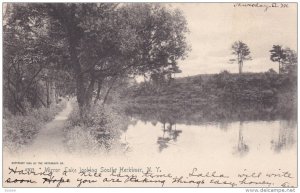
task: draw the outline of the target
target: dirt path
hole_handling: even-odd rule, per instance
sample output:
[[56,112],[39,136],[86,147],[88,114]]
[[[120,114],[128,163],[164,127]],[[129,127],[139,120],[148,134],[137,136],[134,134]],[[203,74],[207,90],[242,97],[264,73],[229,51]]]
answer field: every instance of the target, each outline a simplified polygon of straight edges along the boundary
[[65,152],[65,150],[63,142],[64,138],[63,131],[64,124],[72,110],[71,102],[67,100],[67,104],[64,110],[63,110],[56,116],[54,120],[48,123],[42,128],[31,146],[29,146],[26,152],[26,154],[30,157],[44,157],[42,156],[51,157],[56,157],[60,154],[64,152]]

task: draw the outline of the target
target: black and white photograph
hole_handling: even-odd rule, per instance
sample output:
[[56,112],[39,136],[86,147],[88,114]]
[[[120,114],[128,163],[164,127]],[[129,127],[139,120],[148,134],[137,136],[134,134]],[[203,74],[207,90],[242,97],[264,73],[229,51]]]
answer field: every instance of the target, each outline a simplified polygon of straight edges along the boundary
[[246,2],[208,3],[201,2],[187,3],[147,2],[36,2],[32,3],[18,2],[2,2],[2,188],[8,191],[17,188],[68,188],[142,187],[154,188],[224,188],[258,190],[279,188],[287,192],[294,192],[298,186],[297,124],[298,30],[298,4],[294,2]]

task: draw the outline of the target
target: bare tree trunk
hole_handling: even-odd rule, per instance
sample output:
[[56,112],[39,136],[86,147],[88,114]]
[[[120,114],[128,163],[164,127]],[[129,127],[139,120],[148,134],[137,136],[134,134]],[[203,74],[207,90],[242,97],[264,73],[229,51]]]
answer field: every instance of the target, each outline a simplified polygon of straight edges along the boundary
[[97,92],[94,102],[95,105],[97,102],[100,98],[100,93],[102,86],[102,84],[103,80],[101,79],[102,80],[98,80],[97,84],[98,84]]
[[44,107],[48,107],[47,106],[44,102],[38,95],[39,94],[36,95],[38,100],[41,102]]
[[94,89],[95,79],[92,74],[91,77],[90,83],[86,91],[85,96],[85,104],[87,107],[89,109],[91,105],[93,94]]
[[113,80],[111,85],[108,89],[104,98],[103,101],[102,105],[104,105],[112,88],[117,78],[117,75]]
[[242,61],[241,56],[242,55],[238,54],[238,62],[239,70],[239,74],[242,74]]
[[279,69],[278,73],[280,74],[281,72],[281,63],[280,58],[278,62],[279,62]]
[[46,82],[46,100],[47,108],[51,107],[50,106],[50,97],[49,94],[50,96],[49,87],[49,83],[47,79]]
[[243,70],[243,59],[241,62],[241,75],[243,73],[242,68]]
[[239,74],[242,74],[242,62],[239,62],[238,66],[239,64]]

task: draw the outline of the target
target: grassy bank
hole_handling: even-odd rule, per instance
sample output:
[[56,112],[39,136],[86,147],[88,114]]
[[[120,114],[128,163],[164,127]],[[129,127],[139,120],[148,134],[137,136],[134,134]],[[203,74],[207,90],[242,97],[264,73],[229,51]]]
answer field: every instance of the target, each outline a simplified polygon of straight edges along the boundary
[[28,111],[27,115],[23,116],[19,115],[11,115],[8,111],[4,112],[3,127],[3,145],[5,149],[11,151],[15,151],[19,150],[26,145],[30,144],[34,139],[43,125],[50,121],[54,119],[55,115],[59,113],[63,109],[64,109],[66,105],[66,101],[62,100],[59,104],[52,105],[48,108],[43,107],[38,109],[33,109]]
[[207,75],[199,75],[191,77],[179,78],[173,80],[168,83],[163,83],[159,85],[149,82],[145,82],[132,86],[124,95],[123,100],[129,101],[130,103],[145,104],[170,104],[174,105],[199,104],[211,104],[214,102],[226,102],[230,103],[243,102],[248,102],[266,104],[274,104],[294,106],[297,101],[296,93],[297,85],[297,77],[292,75],[284,74],[279,75],[273,72],[259,73],[245,73],[241,75],[237,74],[231,74],[225,71],[219,74]]

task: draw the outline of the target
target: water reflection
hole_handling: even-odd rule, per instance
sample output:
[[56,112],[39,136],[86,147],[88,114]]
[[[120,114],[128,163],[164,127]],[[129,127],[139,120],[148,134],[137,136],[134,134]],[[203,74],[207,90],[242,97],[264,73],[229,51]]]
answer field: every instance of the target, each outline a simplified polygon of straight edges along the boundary
[[[280,124],[278,135],[271,140],[271,146],[268,147],[276,152],[280,152],[291,148],[295,143],[296,115],[296,109],[280,109],[273,105],[269,106],[255,103],[255,104],[246,103],[240,104],[227,104],[222,103],[218,104],[209,104],[179,106],[173,105],[129,105],[125,111],[128,116],[145,123],[150,122],[155,127],[160,127],[161,133],[157,138],[156,143],[158,147],[158,151],[161,153],[166,149],[175,144],[176,144],[179,136],[183,135],[183,131],[186,132],[185,126],[193,125],[201,127],[209,125],[219,129],[224,132],[224,135],[234,128],[233,123],[239,123],[235,130],[237,143],[232,146],[234,150],[233,154],[243,157],[245,156],[254,148],[248,139],[251,134],[251,128],[245,128],[244,123],[250,123],[262,130],[266,127],[273,127],[275,126],[271,123],[278,120]],[[260,135],[263,137],[270,137],[271,134],[256,133],[256,135]],[[175,127],[179,124],[181,125],[181,131]],[[276,128],[269,128],[274,132],[278,129],[276,125]],[[261,125],[262,121],[265,125]],[[158,125],[159,122],[162,126]],[[259,148],[260,144],[256,147]]]
[[284,109],[275,105],[270,105],[254,103],[218,103],[210,104],[202,103],[204,104],[187,105],[157,104],[146,105],[148,104],[131,104],[126,107],[125,113],[129,116],[137,118],[139,120],[150,122],[156,122],[158,121],[162,123],[166,122],[190,125],[194,125],[212,123],[220,123],[222,128],[226,131],[226,124],[236,121],[263,121],[286,120],[296,120],[296,108],[289,109],[291,108]]
[[243,122],[240,122],[239,126],[238,141],[237,149],[236,149],[238,154],[241,156],[242,156],[246,155],[249,151],[249,147],[246,143],[244,139],[243,132]]
[[289,121],[280,121],[280,126],[279,130],[278,135],[274,140],[271,140],[271,145],[275,152],[279,153],[284,150],[287,149],[291,148],[295,143],[294,135],[295,135],[296,124],[297,124],[295,120],[291,120]]
[[[168,123],[170,124],[165,123],[163,123],[163,132],[162,137],[158,137],[157,142],[158,145],[159,143],[159,150],[161,153],[163,149],[167,148],[169,143],[176,142],[178,137],[182,131],[183,130],[177,130],[176,128],[176,124],[172,123]],[[166,127],[166,124],[168,125]]]

